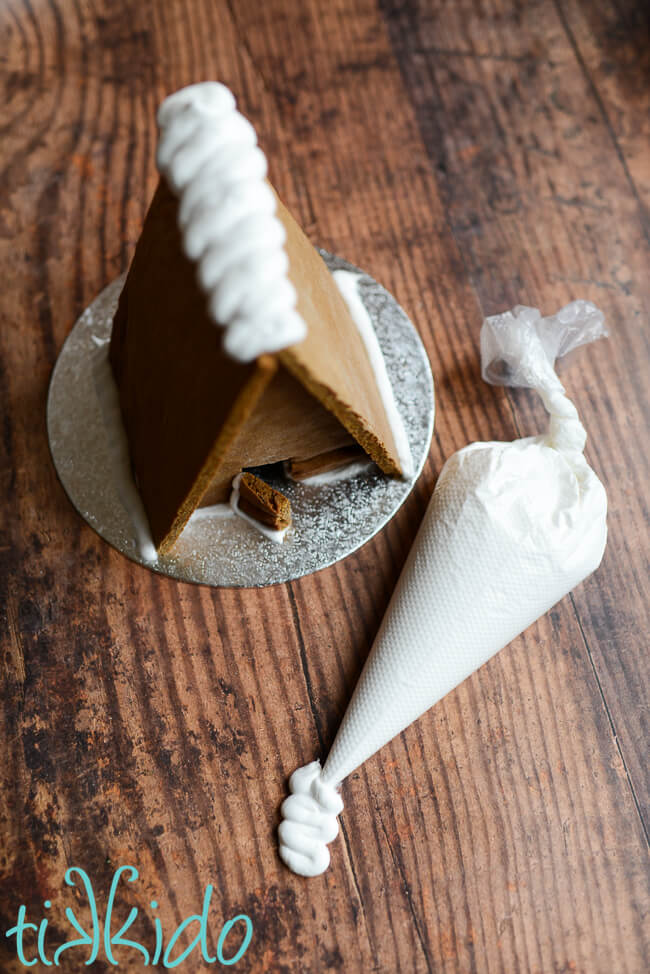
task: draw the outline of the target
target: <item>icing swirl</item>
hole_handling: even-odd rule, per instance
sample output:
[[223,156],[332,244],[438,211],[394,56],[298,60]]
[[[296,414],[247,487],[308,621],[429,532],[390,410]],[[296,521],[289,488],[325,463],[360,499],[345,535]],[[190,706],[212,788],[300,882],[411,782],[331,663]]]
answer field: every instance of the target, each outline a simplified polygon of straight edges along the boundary
[[286,233],[276,213],[276,198],[266,179],[267,159],[258,145],[254,127],[236,109],[235,98],[227,87],[213,81],[183,88],[163,101],[157,116],[160,133],[157,155],[157,168],[180,200],[178,217],[186,256],[197,263],[199,282],[208,299],[208,309],[214,322],[225,329],[224,347],[230,356],[246,363],[265,353],[272,353],[302,340],[307,332],[304,321],[295,309],[297,294],[287,276],[288,258],[284,248]]
[[323,780],[319,761],[315,761],[293,772],[289,782],[291,794],[283,803],[281,809],[283,820],[278,829],[279,841],[279,854],[283,861],[294,873],[307,877],[319,875],[327,869],[330,861],[330,855],[327,844],[335,839],[339,830],[337,818],[343,808],[343,802],[336,789]]

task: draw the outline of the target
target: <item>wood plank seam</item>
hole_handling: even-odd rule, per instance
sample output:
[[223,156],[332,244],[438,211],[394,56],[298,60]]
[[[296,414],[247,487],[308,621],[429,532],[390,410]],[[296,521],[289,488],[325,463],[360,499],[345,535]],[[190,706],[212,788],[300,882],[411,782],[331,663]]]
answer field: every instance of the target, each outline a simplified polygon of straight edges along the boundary
[[412,891],[404,873],[403,865],[400,859],[396,854],[387,831],[381,814],[377,811],[379,819],[389,851],[395,867],[400,877],[402,885],[411,915],[419,944],[426,963],[429,974],[434,974],[434,969],[430,955],[428,945],[423,935],[419,918],[412,902]]
[[650,243],[650,226],[643,201],[641,199],[635,180],[633,179],[601,96],[588,69],[573,31],[569,24],[560,0],[553,0],[559,18],[583,75],[588,85],[592,96],[598,108],[624,174],[638,206],[640,223],[647,242]]
[[602,701],[603,707],[610,726],[613,740],[621,760],[639,819],[647,845],[650,847],[650,837],[647,824],[645,820],[629,768],[622,751],[611,712],[605,694],[582,623],[573,592],[570,592],[569,597],[585,648]]

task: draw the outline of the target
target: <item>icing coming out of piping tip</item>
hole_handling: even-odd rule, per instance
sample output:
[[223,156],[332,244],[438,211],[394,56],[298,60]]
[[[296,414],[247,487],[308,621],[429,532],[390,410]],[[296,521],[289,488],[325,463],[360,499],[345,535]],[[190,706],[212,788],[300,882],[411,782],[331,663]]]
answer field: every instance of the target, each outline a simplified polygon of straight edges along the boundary
[[327,845],[335,839],[339,830],[337,818],[343,808],[342,799],[334,787],[323,780],[320,763],[315,761],[296,770],[291,776],[289,783],[290,795],[283,803],[281,809],[283,820],[278,829],[280,858],[294,873],[307,877],[313,877],[326,871],[330,861],[330,854]]
[[186,257],[197,262],[199,283],[207,296],[209,312],[216,324],[225,328],[224,347],[230,356],[246,363],[265,353],[271,353],[301,341],[306,335],[306,325],[296,309],[297,294],[287,276],[288,258],[284,248],[286,233],[276,213],[276,198],[266,179],[267,159],[258,145],[254,127],[236,109],[235,98],[227,87],[216,82],[206,82],[181,89],[162,102],[157,117],[160,133],[157,155],[158,169],[180,201],[178,216]]

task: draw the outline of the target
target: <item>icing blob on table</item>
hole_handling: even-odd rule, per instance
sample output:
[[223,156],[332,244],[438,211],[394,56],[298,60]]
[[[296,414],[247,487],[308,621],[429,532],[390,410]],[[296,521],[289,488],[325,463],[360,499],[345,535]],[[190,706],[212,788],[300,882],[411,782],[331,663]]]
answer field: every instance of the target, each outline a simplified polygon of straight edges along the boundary
[[343,802],[336,789],[322,779],[320,762],[315,761],[293,772],[289,782],[290,796],[283,802],[282,809],[283,821],[279,827],[280,855],[287,866],[295,873],[305,876],[314,876],[326,871],[330,861],[328,845],[337,836],[339,829],[337,818],[343,808]]

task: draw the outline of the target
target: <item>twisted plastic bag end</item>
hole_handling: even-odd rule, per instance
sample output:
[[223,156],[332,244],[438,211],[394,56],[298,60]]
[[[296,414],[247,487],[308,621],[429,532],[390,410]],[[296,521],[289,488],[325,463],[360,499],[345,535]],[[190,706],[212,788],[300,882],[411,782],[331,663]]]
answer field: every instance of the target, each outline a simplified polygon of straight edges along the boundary
[[554,369],[555,360],[578,347],[608,335],[602,312],[590,302],[580,299],[568,304],[554,315],[544,318],[538,309],[517,305],[510,311],[484,319],[481,331],[481,366],[483,379],[490,384],[535,389],[541,397],[550,416],[550,421],[546,440],[549,445],[566,455],[580,456],[584,450],[586,434],[574,405],[566,395],[564,388]]
[[509,311],[484,319],[481,331],[481,365],[483,380],[494,385],[536,388],[551,381],[551,373],[559,384],[553,369],[555,360],[580,346],[608,336],[603,313],[591,302],[580,299],[569,303],[554,315],[543,317],[538,309],[519,305]]

